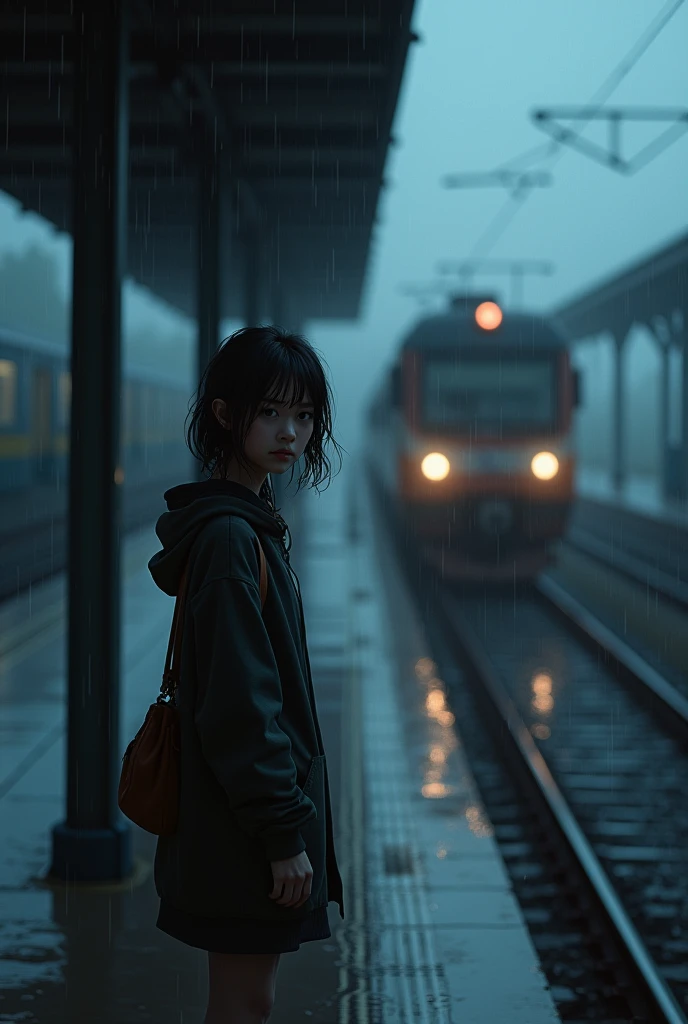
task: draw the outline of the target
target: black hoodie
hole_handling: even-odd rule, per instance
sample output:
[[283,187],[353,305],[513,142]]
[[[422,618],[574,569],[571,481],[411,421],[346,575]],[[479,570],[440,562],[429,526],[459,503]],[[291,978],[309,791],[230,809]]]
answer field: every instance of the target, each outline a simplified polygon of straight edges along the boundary
[[[221,480],[177,486],[165,494],[168,507],[155,528],[163,547],[148,563],[154,581],[166,594],[175,595],[188,557],[189,571],[177,699],[181,730],[181,786],[179,823],[176,835],[158,839],[155,863],[156,890],[163,901],[182,911],[206,917],[233,917],[283,921],[300,919],[334,899],[343,918],[342,884],[335,857],[327,768],[312,685],[300,595],[284,542],[285,526],[249,488]],[[273,884],[270,861],[292,857],[305,849],[313,867],[312,896],[298,910],[281,906],[269,897]],[[258,538],[267,558],[268,596],[260,611]]]

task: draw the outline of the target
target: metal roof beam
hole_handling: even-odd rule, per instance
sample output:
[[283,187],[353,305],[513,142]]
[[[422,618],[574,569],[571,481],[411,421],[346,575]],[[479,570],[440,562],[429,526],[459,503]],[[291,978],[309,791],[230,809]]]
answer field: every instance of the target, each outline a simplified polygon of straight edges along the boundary
[[[356,96],[330,96],[326,103],[315,101],[301,92],[288,96],[282,93],[266,107],[264,100],[259,103],[236,103],[234,121],[237,126],[264,129],[321,128],[327,131],[347,128],[364,130],[377,127],[379,120],[379,110],[374,97],[367,91]],[[55,81],[49,94],[44,83],[27,85],[16,82],[14,93],[8,90],[11,127],[38,127],[50,130],[60,123],[71,124],[73,106],[71,92],[71,83],[61,82],[59,93]],[[158,89],[139,86],[136,91],[136,105],[129,120],[132,127],[146,126],[151,130],[169,130],[178,126],[178,118],[168,117]],[[202,112],[202,104],[196,99],[190,99],[188,110],[190,118]],[[151,111],[155,111],[155,121],[151,115]]]
[[[278,202],[287,197],[290,201],[306,198],[314,199],[314,194],[330,203],[339,199],[343,202],[355,199],[365,201],[372,188],[377,188],[378,179],[376,174],[341,176],[338,182],[333,174],[314,180],[310,173],[302,176],[296,175],[278,178],[262,176],[251,180],[261,199],[269,203]],[[39,173],[30,174],[30,167],[25,168],[26,175],[12,173],[12,161],[4,161],[9,171],[2,172],[3,163],[0,159],[0,190],[10,191],[19,186],[28,189],[41,189],[44,195],[62,196],[70,178],[68,164],[62,164],[48,168],[38,167]],[[131,195],[142,197],[170,197],[178,210],[185,189],[189,190],[194,187],[195,175],[178,173],[175,177],[138,173],[130,178],[129,191]],[[141,172],[151,169],[142,167]]]
[[[71,171],[72,149],[71,143],[47,143],[26,143],[10,144],[5,157],[0,160],[0,166],[11,164],[15,161],[29,163],[36,165],[66,163]],[[178,161],[182,149],[181,145],[169,144],[155,147],[144,145],[131,145],[129,152],[130,164],[152,164],[169,165]]]
[[[383,32],[383,23],[379,17],[367,15],[302,15],[295,12],[287,15],[274,14],[267,19],[264,15],[241,14],[213,15],[177,15],[175,20],[182,32],[205,35],[210,32],[282,35],[297,38],[308,35],[359,35],[367,39]],[[32,34],[56,34],[72,32],[72,19],[69,13],[17,14],[3,15],[3,24],[8,31],[25,32]]]
[[242,156],[250,168],[262,162],[276,165],[276,173],[285,164],[302,167],[304,175],[310,167],[338,164],[345,164],[363,167],[377,166],[379,162],[378,153],[363,149],[354,149],[342,147],[335,148],[327,146],[320,147],[290,146],[253,146],[245,148]]
[[[321,119],[321,123],[308,125],[298,123],[280,124],[275,120],[252,124],[237,125],[234,130],[237,143],[245,147],[267,145],[283,149],[291,146],[302,147],[307,151],[312,147],[323,149],[334,145],[354,149],[377,147],[379,130],[377,123],[364,127],[358,124],[334,125]],[[10,101],[10,116],[5,129],[5,152],[13,152],[16,146],[39,144],[44,147],[54,146],[62,150],[71,143],[72,131],[70,112],[62,105],[44,109],[42,121],[35,120],[30,124],[23,121],[14,104]],[[168,120],[160,122],[149,118],[131,125],[129,138],[132,146],[153,150],[178,147],[180,141],[179,123]],[[195,107],[205,115],[207,110],[205,102],[196,101]]]
[[[261,209],[250,184],[244,180],[242,157],[232,132],[230,123],[206,77],[204,67],[180,63],[178,50],[169,28],[166,33],[157,32],[156,42],[165,44],[157,46],[156,70],[161,83],[168,85],[184,116],[188,118],[188,112],[184,107],[185,99],[189,97],[198,99],[202,109],[205,126],[205,139],[199,139],[197,130],[189,133],[192,151],[198,156],[198,148],[205,146],[207,155],[215,150],[219,164],[220,144],[225,150],[224,157],[231,161],[232,166],[229,172],[226,166],[227,160],[223,158],[223,176],[228,176],[234,187],[234,200],[239,210],[249,225],[256,226],[261,220]],[[147,0],[137,0],[136,6],[140,18],[145,21],[155,22]]]
[[[251,187],[255,190],[266,188],[274,189],[300,187],[319,187],[333,185],[336,193],[338,183],[354,184],[363,177],[368,183],[363,185],[370,193],[371,179],[377,194],[378,170],[378,155],[368,154],[364,162],[323,160],[319,163],[304,164],[303,158],[298,162],[286,159],[281,163],[273,156],[269,163],[257,161],[242,173],[250,178]],[[44,184],[49,187],[61,180],[69,180],[68,162],[64,159],[57,159],[57,154],[53,151],[54,160],[14,159],[10,156],[0,157],[0,177],[7,183],[5,187],[10,191],[17,187]],[[171,164],[160,162],[134,164],[131,169],[130,187],[156,189],[167,184],[186,182],[188,187],[193,187],[190,163]],[[371,193],[371,202],[376,201]]]
[[[338,209],[318,210],[318,208],[285,210],[275,210],[271,219],[272,228],[309,231],[311,228],[341,231],[370,229],[374,219],[370,211],[363,212],[358,208],[349,209],[344,205]],[[153,209],[154,216],[149,217],[146,204],[142,204],[139,209],[129,209],[129,225],[137,230],[153,231],[193,229],[195,219],[189,210],[179,210],[170,205],[163,208],[157,207]]]
[[359,79],[363,80],[384,79],[387,74],[386,66],[382,63],[365,60],[358,62],[346,60],[326,62],[319,60],[308,61],[299,59],[298,63],[291,61],[278,61],[266,63],[265,61],[233,61],[219,60],[214,62],[214,77],[216,81],[223,78],[254,76],[269,81],[274,78],[284,78],[296,80],[316,78],[322,80],[322,84],[331,83],[338,79]]
[[[409,41],[412,0],[348,0],[335,13],[319,0],[222,0],[211,5],[195,1],[131,0],[135,8],[129,81],[132,101],[129,225],[130,268],[140,282],[193,316],[196,309],[188,277],[193,273],[199,169],[218,161],[229,201],[222,216],[222,233],[233,236],[249,223],[258,225],[265,238],[265,279],[286,281],[308,316],[356,316],[370,241],[401,73]],[[0,14],[0,57],[9,105],[9,145],[0,155],[0,184],[23,205],[68,230],[71,217],[72,61],[76,39],[69,0],[7,0],[12,13]],[[240,268],[241,246],[232,245],[228,257],[235,274]],[[225,314],[234,299],[224,294]]]
[[[299,64],[314,64],[329,67],[334,64],[366,66],[370,63],[381,64],[385,57],[385,37],[375,36],[367,40],[360,33],[348,36],[313,35],[288,38],[283,35],[272,36],[269,30],[259,33],[207,31],[203,36],[193,31],[185,35],[172,31],[174,46],[180,61],[190,62],[200,59],[205,63],[216,62],[221,66],[226,62],[242,68],[258,68],[263,75],[271,74],[274,66],[287,65],[293,75]],[[4,28],[0,39],[0,60],[11,64],[26,61],[50,61],[59,66],[73,60],[76,42],[72,29],[59,33],[18,31]],[[152,31],[132,31],[130,45],[132,64],[154,59],[160,44],[159,19]]]
[[[306,81],[318,88],[333,87],[339,81],[383,81],[387,73],[384,63],[336,61],[326,63],[321,61],[303,62],[284,61],[267,64],[263,61],[231,61],[221,60],[214,62],[214,84],[224,79],[242,79],[248,77],[269,83],[276,78],[297,82]],[[39,79],[44,76],[47,81],[50,74],[71,76],[73,72],[72,58],[61,57],[59,51],[41,56],[31,54],[24,60],[4,52],[0,36],[0,60],[5,78],[24,78],[30,75]],[[158,75],[158,65],[148,56],[130,65],[130,80],[156,81]]]

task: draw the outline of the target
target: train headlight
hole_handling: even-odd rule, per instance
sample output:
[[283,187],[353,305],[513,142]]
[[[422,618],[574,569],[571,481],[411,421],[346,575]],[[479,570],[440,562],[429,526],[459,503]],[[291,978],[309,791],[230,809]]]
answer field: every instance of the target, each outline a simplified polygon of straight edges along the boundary
[[480,304],[475,311],[475,319],[478,326],[485,330],[494,330],[501,324],[503,317],[500,307],[495,302],[487,301]]
[[444,479],[448,476],[450,469],[450,464],[445,455],[437,452],[433,452],[424,457],[421,463],[421,470],[426,478],[433,481],[440,481]]
[[550,452],[544,451],[536,454],[531,461],[531,470],[536,478],[542,480],[550,480],[555,477],[559,469],[559,462],[556,456]]

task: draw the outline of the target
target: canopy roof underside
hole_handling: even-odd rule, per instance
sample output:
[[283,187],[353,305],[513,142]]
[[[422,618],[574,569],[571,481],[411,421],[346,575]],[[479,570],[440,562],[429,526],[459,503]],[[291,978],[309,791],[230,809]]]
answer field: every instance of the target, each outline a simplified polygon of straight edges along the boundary
[[[134,278],[180,311],[195,316],[197,264],[196,238],[199,150],[209,153],[207,141],[221,157],[223,262],[222,317],[241,317],[242,234],[256,233],[261,243],[259,274],[269,297],[277,288],[297,318],[352,318],[358,315],[391,129],[408,48],[413,0],[213,0],[132,0],[130,51],[130,112],[128,269]],[[0,61],[7,100],[3,105],[7,120],[0,156],[0,188],[62,230],[70,231],[74,34],[70,0],[12,0],[0,10]]]

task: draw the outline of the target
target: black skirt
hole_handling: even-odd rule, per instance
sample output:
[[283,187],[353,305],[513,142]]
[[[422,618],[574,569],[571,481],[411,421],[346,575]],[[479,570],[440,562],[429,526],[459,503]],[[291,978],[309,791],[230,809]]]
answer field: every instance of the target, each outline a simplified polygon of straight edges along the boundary
[[283,923],[232,918],[206,918],[181,912],[161,900],[159,913],[156,925],[162,931],[190,946],[217,953],[240,953],[247,954],[268,953],[279,954],[298,950],[301,943],[329,938],[331,934],[326,907],[316,909],[306,918],[300,921]]

